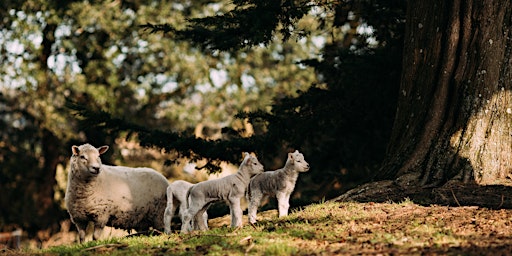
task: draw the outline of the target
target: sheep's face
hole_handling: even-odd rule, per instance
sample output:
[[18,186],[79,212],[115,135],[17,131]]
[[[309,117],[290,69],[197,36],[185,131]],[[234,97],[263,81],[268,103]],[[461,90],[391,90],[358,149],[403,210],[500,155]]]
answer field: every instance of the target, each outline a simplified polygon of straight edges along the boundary
[[303,154],[296,150],[295,152],[291,153],[288,154],[287,164],[288,163],[290,163],[295,167],[293,168],[299,172],[305,172],[309,171],[310,168],[308,163],[305,160]]
[[102,163],[100,157],[100,155],[104,153],[108,150],[108,146],[104,146],[96,148],[88,144],[78,146],[73,146],[72,149],[73,156],[72,157],[72,164],[75,164],[76,169],[87,174],[98,175],[100,172]]
[[257,157],[253,156],[248,153],[244,153],[245,155],[245,157],[242,163],[242,167],[243,166],[248,170],[250,175],[253,176],[257,174],[262,173],[264,170],[264,168],[262,164],[258,161]]

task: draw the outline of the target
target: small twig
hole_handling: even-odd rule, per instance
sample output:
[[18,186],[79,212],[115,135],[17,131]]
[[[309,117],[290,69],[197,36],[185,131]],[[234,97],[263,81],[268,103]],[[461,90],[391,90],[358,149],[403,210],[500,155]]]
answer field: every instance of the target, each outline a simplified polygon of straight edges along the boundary
[[454,190],[450,188],[450,190],[455,201],[460,208],[461,206],[461,205],[458,200],[453,191]]
[[505,195],[501,194],[501,202],[497,208],[498,209],[499,209],[503,206],[504,202],[504,196]]
[[126,244],[122,244],[116,243],[118,244],[104,244],[91,247],[83,249],[82,251],[89,251],[94,250],[105,247],[113,247],[118,248],[123,247],[127,247],[127,245]]
[[248,255],[249,251],[253,248],[255,244],[251,242],[249,246],[247,247],[245,251],[245,255]]
[[237,234],[226,234],[222,235],[214,234],[190,234],[189,237],[183,238],[184,241],[188,240],[192,238],[204,236],[217,237],[234,237],[239,235]]
[[252,240],[252,236],[250,235],[246,237],[245,237],[239,241],[240,244],[244,243],[246,241],[248,242],[248,246],[245,251],[245,255],[248,255],[249,251],[254,247],[254,244]]
[[250,234],[249,236],[242,238],[239,242],[239,243],[243,243],[245,241],[249,241],[247,242],[251,243],[252,236]]

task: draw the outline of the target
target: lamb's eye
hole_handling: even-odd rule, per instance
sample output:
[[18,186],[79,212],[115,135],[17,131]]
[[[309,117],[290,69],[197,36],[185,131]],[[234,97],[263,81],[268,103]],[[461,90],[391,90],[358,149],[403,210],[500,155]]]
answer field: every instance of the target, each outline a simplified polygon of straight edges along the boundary
[[87,160],[85,156],[83,155],[82,155],[79,157],[83,160]]

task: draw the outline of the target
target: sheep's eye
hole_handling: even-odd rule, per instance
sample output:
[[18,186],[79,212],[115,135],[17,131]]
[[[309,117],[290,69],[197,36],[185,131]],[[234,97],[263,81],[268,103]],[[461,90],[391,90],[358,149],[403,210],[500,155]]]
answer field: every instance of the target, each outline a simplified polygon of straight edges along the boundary
[[86,160],[86,157],[83,155],[80,156],[81,159]]

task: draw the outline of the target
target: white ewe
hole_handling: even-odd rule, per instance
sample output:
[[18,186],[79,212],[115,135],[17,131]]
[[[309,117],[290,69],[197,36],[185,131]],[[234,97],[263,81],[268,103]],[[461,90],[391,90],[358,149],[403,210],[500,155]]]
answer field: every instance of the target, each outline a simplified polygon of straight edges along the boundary
[[288,153],[288,157],[284,167],[274,171],[265,172],[257,175],[251,179],[248,189],[247,198],[249,202],[248,211],[249,222],[252,224],[256,223],[256,214],[261,202],[264,197],[273,196],[277,196],[279,217],[288,215],[289,201],[290,196],[294,189],[296,181],[300,172],[307,172],[310,168],[308,163],[305,160],[303,154],[296,150],[294,153]]
[[[263,167],[256,157],[252,156],[248,153],[244,153],[245,157],[236,174],[229,175],[225,177],[214,180],[203,181],[192,186],[189,190],[187,197],[187,201],[188,209],[184,213],[182,220],[182,233],[186,233],[192,231],[191,220],[196,219],[203,214],[211,203],[223,200],[229,205],[231,217],[231,227],[240,227],[242,224],[242,210],[240,204],[240,200],[244,195],[251,177],[264,171]],[[199,229],[204,230],[208,228],[199,221]]]
[[78,229],[80,242],[84,242],[87,225],[92,221],[94,225],[93,239],[98,239],[103,229],[107,225],[128,230],[134,229],[138,231],[152,228],[159,229],[164,229],[163,217],[166,204],[166,190],[169,182],[163,175],[150,168],[135,168],[103,165],[99,156],[108,150],[108,145],[96,148],[88,144],[72,147],[71,165],[65,197],[66,206],[72,221]]
[[[187,193],[189,189],[193,184],[182,180],[178,180],[173,182],[168,186],[167,191],[167,206],[165,210],[164,217],[165,233],[170,234],[171,232],[171,223],[172,219],[175,214],[177,208],[179,207],[179,215],[181,219],[186,208]],[[205,226],[207,227],[208,216],[205,210],[202,216],[202,220]],[[200,226],[197,224],[197,220],[194,220],[194,226],[197,230]]]

